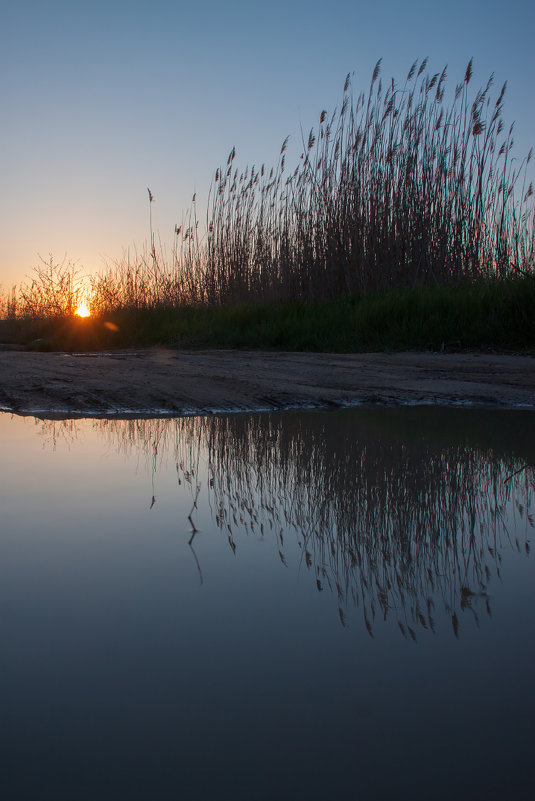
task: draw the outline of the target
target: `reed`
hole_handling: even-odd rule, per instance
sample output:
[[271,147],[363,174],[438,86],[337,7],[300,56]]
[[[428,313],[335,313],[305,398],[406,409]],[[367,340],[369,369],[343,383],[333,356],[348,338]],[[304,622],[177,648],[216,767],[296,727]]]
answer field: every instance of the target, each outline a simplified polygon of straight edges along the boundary
[[368,92],[354,97],[349,76],[346,80],[340,110],[329,116],[322,110],[317,127],[303,138],[301,156],[295,169],[288,173],[285,162],[288,138],[283,142],[276,166],[236,168],[233,148],[224,167],[217,168],[210,190],[204,234],[201,238],[194,202],[186,226],[177,227],[171,267],[162,283],[162,302],[166,302],[170,287],[180,302],[208,305],[225,305],[252,300],[317,300],[397,287],[446,284],[534,275],[535,215],[532,184],[526,185],[531,152],[522,162],[512,158],[513,126],[506,128],[501,118],[506,86],[493,98],[491,77],[484,88],[471,93],[472,61],[450,98],[446,91],[446,70],[429,76],[425,62],[413,64],[401,88],[392,79],[385,89],[380,81],[380,61],[375,67]]
[[[454,90],[448,90],[446,69],[430,75],[426,60],[413,63],[404,82],[381,83],[381,61],[375,66],[368,91],[355,95],[349,75],[345,81],[341,105],[334,113],[320,112],[317,126],[302,138],[301,154],[294,169],[287,169],[288,137],[283,142],[276,165],[237,168],[235,148],[215,172],[204,212],[198,212],[196,194],[182,225],[176,225],[171,250],[167,252],[153,230],[151,190],[149,194],[150,246],[131,251],[91,278],[91,307],[96,316],[121,310],[192,306],[215,307],[245,303],[316,302],[388,290],[446,286],[535,277],[535,209],[533,187],[529,180],[531,152],[522,161],[513,156],[513,125],[506,127],[502,115],[506,85],[494,93],[492,75],[485,86],[472,92],[472,61]],[[76,289],[74,275],[49,263],[38,269],[35,279],[11,298],[11,311],[22,316],[69,314]]]

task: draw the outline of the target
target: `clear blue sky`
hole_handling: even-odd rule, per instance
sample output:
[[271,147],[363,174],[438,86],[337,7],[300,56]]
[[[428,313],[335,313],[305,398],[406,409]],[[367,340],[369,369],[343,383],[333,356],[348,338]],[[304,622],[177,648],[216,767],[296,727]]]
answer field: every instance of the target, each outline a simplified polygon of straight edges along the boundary
[[288,134],[299,141],[300,125],[306,130],[316,123],[320,111],[338,106],[346,73],[355,71],[354,89],[367,88],[375,62],[383,56],[383,77],[402,81],[414,59],[429,56],[429,70],[436,73],[447,63],[450,86],[462,79],[468,58],[474,57],[474,81],[479,87],[494,71],[497,85],[509,80],[504,119],[516,123],[515,152],[523,157],[535,142],[535,71],[533,59],[535,3],[524,0],[453,0],[443,3],[415,0],[374,2],[297,0],[202,2],[115,0],[18,0],[5,6],[0,27],[0,94],[2,109],[0,140],[1,194],[0,283],[6,289],[29,273],[40,255],[68,256],[88,273],[148,238],[148,186],[154,194],[153,219],[163,241],[171,244],[174,224],[180,222],[194,191],[205,201],[212,173],[236,145],[238,163],[275,163],[282,140]]

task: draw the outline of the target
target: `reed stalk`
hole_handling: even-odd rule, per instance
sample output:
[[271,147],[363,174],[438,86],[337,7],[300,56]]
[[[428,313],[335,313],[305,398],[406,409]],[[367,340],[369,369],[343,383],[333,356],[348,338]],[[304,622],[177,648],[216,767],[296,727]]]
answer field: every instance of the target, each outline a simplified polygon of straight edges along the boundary
[[[472,60],[453,91],[447,89],[447,69],[431,74],[426,61],[413,63],[404,82],[381,83],[381,61],[375,66],[368,91],[354,94],[350,75],[345,81],[341,106],[330,115],[322,110],[317,125],[304,137],[297,165],[290,171],[286,165],[288,137],[283,142],[276,166],[238,168],[233,147],[224,166],[215,170],[204,215],[198,215],[196,195],[182,225],[176,227],[170,255],[154,237],[152,214],[153,195],[149,189],[150,246],[132,251],[91,278],[92,308],[97,315],[124,308],[177,307],[187,305],[220,306],[243,302],[318,301],[391,289],[446,285],[535,276],[535,206],[530,174],[531,151],[522,161],[513,156],[513,125],[506,127],[502,116],[506,85],[493,94],[493,76],[483,88],[472,92]],[[58,271],[54,288],[41,269],[32,285],[19,290],[19,314],[52,313],[70,308],[71,287],[66,284],[68,274]]]

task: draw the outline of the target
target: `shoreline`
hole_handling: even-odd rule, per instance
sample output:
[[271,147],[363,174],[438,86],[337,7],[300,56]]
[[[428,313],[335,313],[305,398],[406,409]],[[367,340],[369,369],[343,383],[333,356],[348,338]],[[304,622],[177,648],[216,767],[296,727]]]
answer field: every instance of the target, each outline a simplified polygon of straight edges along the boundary
[[23,411],[0,406],[0,413],[22,417],[30,417],[40,420],[129,420],[174,419],[184,417],[211,417],[235,415],[259,415],[288,412],[320,412],[379,408],[388,409],[431,408],[518,412],[535,412],[535,405],[519,405],[472,403],[422,401],[421,403],[363,403],[359,402],[339,404],[293,405],[274,407],[255,407],[226,409],[222,408],[201,408],[193,410],[186,409],[177,411],[170,411],[158,409],[150,410],[140,410],[122,409],[103,411],[82,410],[27,409]]
[[375,353],[348,354],[227,350],[178,351],[155,348],[88,353],[0,351],[0,411],[39,417],[162,417],[359,407],[432,405],[477,408],[535,410],[535,358],[531,355],[470,353],[456,354],[424,352]]

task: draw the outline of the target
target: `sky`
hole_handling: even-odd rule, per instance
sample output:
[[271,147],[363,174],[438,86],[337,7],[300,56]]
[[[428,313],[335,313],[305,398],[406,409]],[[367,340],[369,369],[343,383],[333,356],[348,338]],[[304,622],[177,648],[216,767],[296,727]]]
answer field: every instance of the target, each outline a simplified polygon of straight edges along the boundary
[[429,56],[429,73],[439,72],[447,63],[449,86],[462,80],[468,59],[474,57],[474,83],[482,87],[494,71],[497,91],[508,80],[504,117],[507,124],[515,120],[515,152],[521,159],[535,143],[535,70],[533,56],[535,5],[531,0],[450,0],[446,4],[419,0],[362,2],[355,0],[272,0],[268,3],[240,0],[192,2],[157,0],[18,0],[5,6],[0,27],[0,172],[3,190],[0,194],[0,284],[5,290],[30,276],[40,257],[72,260],[82,273],[93,273],[149,239],[148,186],[153,194],[153,224],[164,245],[172,246],[174,226],[181,223],[195,191],[202,210],[214,171],[236,146],[236,165],[275,163],[286,134],[297,148],[302,133],[317,124],[320,112],[339,106],[346,73],[353,73],[353,91],[367,90],[375,63],[382,57],[382,77],[402,83],[413,61]]

